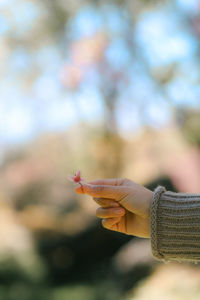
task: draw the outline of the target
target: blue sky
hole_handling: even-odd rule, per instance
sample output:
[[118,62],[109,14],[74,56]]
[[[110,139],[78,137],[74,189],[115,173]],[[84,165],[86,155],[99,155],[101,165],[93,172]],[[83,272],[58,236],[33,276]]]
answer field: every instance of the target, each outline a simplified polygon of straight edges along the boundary
[[[6,43],[6,36],[12,29],[17,36],[27,36],[42,13],[41,7],[29,1],[5,0],[0,0],[0,9],[2,13],[0,17],[0,41],[1,45],[0,56],[1,61],[0,68],[1,81],[0,90],[0,144],[7,144],[20,143],[30,140],[42,132],[65,130],[81,119],[93,122],[100,120],[103,112],[101,95],[95,85],[95,73],[93,77],[94,84],[85,83],[76,94],[68,93],[61,85],[59,73],[64,61],[56,44],[45,45],[36,53],[29,53],[22,46],[11,50]],[[197,52],[197,41],[189,32],[182,30],[180,18],[169,4],[160,9],[143,13],[138,21],[136,29],[136,41],[151,67],[166,67],[170,64],[179,62],[181,67],[179,70],[180,74],[167,88],[171,100],[177,105],[200,107],[200,97],[199,70],[194,58]],[[166,123],[170,118],[170,110],[169,105],[162,95],[156,94],[154,86],[144,74],[140,66],[127,67],[134,90],[123,91],[119,104],[119,110],[117,111],[118,121],[122,132],[138,130],[141,125],[140,113],[135,103],[143,104],[146,109],[144,113],[146,122],[156,127]],[[107,28],[115,37],[107,50],[106,55],[111,64],[117,68],[125,68],[131,56],[122,37],[126,23],[120,12],[112,8],[104,10],[104,19],[101,13],[90,7],[84,7],[71,21],[66,30],[66,34],[76,39],[82,36],[88,36],[103,28],[105,20]],[[177,0],[176,3],[179,9],[188,14],[196,14],[198,1],[194,0]],[[23,80],[34,64],[40,68],[40,73],[35,80],[32,88],[28,90],[24,88]],[[137,99],[133,101],[129,99],[131,95]],[[187,73],[188,69],[193,71],[189,74]]]

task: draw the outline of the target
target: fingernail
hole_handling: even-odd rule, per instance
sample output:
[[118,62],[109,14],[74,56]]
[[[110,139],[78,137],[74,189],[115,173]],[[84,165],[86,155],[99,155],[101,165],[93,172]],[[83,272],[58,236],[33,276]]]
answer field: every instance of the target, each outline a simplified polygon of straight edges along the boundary
[[114,211],[116,214],[120,214],[124,212],[125,211],[121,208],[118,208],[114,209]]

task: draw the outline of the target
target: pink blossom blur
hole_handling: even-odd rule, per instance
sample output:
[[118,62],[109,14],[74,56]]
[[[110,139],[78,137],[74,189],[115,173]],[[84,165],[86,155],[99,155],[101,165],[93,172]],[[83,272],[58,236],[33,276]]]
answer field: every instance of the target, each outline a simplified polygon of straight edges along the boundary
[[73,177],[73,175],[70,175],[68,176],[69,180],[74,182],[75,183],[81,183],[83,180],[80,175],[80,170],[78,170]]

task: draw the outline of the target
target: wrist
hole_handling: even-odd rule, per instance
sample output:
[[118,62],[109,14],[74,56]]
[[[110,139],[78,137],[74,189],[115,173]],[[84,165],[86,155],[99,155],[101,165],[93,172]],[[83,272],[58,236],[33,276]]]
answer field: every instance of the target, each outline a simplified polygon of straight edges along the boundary
[[150,216],[150,212],[153,199],[154,192],[153,192],[150,190],[146,189],[145,198],[145,205],[146,203],[145,214],[146,218],[148,218],[149,220]]

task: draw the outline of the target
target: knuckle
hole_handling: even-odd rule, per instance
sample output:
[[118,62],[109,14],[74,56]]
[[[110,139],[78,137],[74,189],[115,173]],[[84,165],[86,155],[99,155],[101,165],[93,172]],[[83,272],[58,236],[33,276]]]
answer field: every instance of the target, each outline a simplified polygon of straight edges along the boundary
[[116,179],[116,185],[119,186],[123,184],[123,178],[120,178]]
[[121,178],[120,179],[119,185],[121,185],[131,183],[131,180],[125,177]]
[[125,181],[126,183],[127,179],[125,178],[120,178],[118,179],[117,180],[117,185],[119,186],[124,184]]

